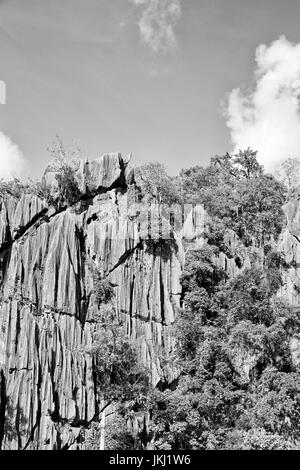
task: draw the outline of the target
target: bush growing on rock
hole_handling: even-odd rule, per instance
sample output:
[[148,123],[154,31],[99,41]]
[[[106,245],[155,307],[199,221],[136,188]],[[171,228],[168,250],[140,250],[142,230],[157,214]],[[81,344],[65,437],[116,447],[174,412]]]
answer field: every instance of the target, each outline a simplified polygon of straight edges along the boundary
[[36,196],[40,198],[40,199],[44,199],[45,195],[45,188],[41,182],[28,179],[27,181],[23,181],[17,178],[7,181],[3,179],[0,179],[0,197],[4,198],[11,197],[16,199],[20,199],[23,194],[31,194]]
[[97,306],[100,308],[103,304],[108,304],[113,298],[113,288],[107,278],[102,276],[101,274],[97,272],[94,276],[94,289]]
[[65,147],[60,137],[58,135],[56,141],[53,145],[52,148],[48,149],[53,160],[52,162],[52,166],[56,173],[55,177],[58,185],[56,194],[54,196],[50,187],[46,187],[46,197],[49,204],[59,209],[65,205],[70,206],[77,202],[81,195],[78,182],[76,178],[76,167],[75,163],[81,155],[80,149],[77,144],[75,144],[69,148]]

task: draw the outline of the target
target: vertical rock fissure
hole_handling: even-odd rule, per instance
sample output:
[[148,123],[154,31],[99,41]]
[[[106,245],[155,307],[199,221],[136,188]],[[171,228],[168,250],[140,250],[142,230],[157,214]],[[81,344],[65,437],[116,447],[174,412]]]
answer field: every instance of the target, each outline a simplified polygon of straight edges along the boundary
[[80,296],[79,303],[80,301],[81,319],[82,325],[83,327],[87,316],[88,302],[86,290],[86,280],[85,267],[84,262],[85,264],[86,253],[85,236],[82,228],[78,228],[76,225],[76,234],[79,244],[79,248],[77,251],[77,261],[79,273],[78,278],[79,285],[78,287],[80,294],[79,298]]
[[129,330],[128,334],[130,338],[132,334],[132,327],[133,317],[132,319],[133,311],[133,298],[134,290],[135,276],[133,273],[133,276],[130,288],[130,292],[129,311]]
[[161,314],[162,324],[166,324],[165,321],[165,312],[164,308],[165,304],[164,291],[164,287],[162,274],[161,257],[160,260],[159,273],[160,291],[160,300]]
[[0,289],[5,282],[6,271],[7,273],[7,268],[8,268],[11,256],[11,246],[9,243],[8,246],[5,250],[1,251],[0,249]]
[[5,417],[6,403],[7,402],[6,395],[6,386],[5,377],[3,371],[4,370],[1,370],[0,375],[0,451],[2,448],[2,444],[4,436]]

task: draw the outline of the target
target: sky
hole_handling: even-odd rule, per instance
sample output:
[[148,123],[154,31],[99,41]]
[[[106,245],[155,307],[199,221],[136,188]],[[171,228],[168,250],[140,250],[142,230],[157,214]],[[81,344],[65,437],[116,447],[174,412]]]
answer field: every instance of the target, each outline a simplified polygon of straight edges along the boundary
[[270,171],[281,159],[300,156],[300,111],[299,107],[300,85],[300,0],[165,0],[47,0],[0,0],[0,177],[25,175],[40,177],[50,157],[48,150],[58,133],[67,147],[75,140],[80,142],[83,156],[93,158],[108,152],[132,153],[134,165],[156,160],[164,163],[170,173],[175,175],[181,168],[207,164],[211,156],[249,147],[259,151],[259,159]]

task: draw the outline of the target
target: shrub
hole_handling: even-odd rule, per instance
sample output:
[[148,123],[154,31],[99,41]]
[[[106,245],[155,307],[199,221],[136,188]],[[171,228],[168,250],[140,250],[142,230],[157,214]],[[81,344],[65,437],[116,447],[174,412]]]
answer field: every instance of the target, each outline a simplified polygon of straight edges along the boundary
[[113,296],[113,289],[108,279],[107,278],[103,278],[100,273],[96,272],[94,275],[94,290],[96,301],[98,308],[103,304],[107,304],[108,303],[112,300]]
[[4,198],[11,197],[16,199],[20,199],[23,194],[31,194],[35,195],[41,199],[45,199],[45,192],[46,188],[41,182],[28,179],[27,181],[23,181],[15,177],[14,179],[7,181],[3,179],[0,179],[0,197]]
[[158,162],[150,162],[146,164],[135,168],[135,181],[140,193],[141,198],[148,202],[155,202],[169,204],[175,203],[180,201],[179,192],[174,180],[168,175],[164,166]]
[[73,144],[70,148],[66,148],[58,135],[57,139],[52,148],[48,149],[53,159],[53,167],[57,173],[55,177],[58,183],[58,196],[53,196],[51,192],[51,188],[48,188],[47,195],[48,204],[54,205],[58,209],[65,205],[70,206],[76,203],[80,198],[81,194],[78,182],[76,176],[76,160],[81,154],[80,150],[77,144]]
[[[109,419],[105,426],[105,450],[132,450],[135,444],[134,439],[132,435],[129,431],[125,417],[118,413],[115,413],[112,419]],[[101,429],[101,424],[98,422],[93,422],[88,429],[84,432],[84,450],[99,450],[99,446],[101,439],[101,433],[103,432]]]

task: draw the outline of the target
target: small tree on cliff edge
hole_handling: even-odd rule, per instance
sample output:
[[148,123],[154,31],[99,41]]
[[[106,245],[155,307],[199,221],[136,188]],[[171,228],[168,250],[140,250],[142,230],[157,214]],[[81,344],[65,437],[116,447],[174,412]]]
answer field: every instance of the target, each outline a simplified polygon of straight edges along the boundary
[[300,188],[300,160],[296,158],[289,158],[282,162],[278,170],[276,171],[275,176],[280,182],[286,186],[288,193],[288,197],[291,197],[296,190]]
[[61,138],[57,135],[52,147],[47,149],[52,156],[55,169],[57,171],[56,178],[58,185],[58,192],[59,196],[54,200],[51,196],[48,190],[47,196],[48,202],[59,208],[65,205],[69,206],[77,202],[81,194],[76,177],[76,170],[74,165],[77,159],[81,157],[81,151],[79,145],[75,142],[71,147],[67,148],[64,145]]

